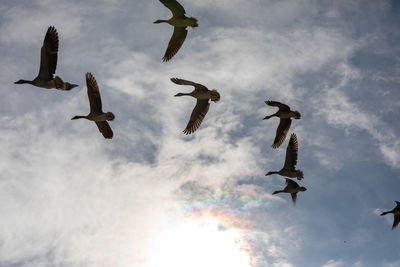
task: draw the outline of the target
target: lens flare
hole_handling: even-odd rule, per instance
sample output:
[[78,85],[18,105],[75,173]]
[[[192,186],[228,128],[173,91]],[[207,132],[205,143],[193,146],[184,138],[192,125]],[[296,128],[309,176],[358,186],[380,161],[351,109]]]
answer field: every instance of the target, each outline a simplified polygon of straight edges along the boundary
[[149,267],[173,266],[176,267],[219,267],[223,266],[238,267],[251,267],[249,255],[242,248],[240,241],[240,232],[235,229],[227,229],[221,230],[218,221],[211,219],[194,220],[190,219],[186,219],[185,221],[165,231],[158,236],[154,246],[149,257]]

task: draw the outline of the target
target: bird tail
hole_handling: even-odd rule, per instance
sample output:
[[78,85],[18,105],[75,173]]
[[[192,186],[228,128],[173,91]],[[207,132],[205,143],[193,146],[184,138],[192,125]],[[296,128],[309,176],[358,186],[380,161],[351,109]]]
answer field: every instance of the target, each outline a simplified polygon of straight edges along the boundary
[[62,90],[68,91],[72,89],[73,88],[79,86],[76,84],[71,84],[67,82],[66,82]]
[[194,23],[190,26],[193,28],[200,26],[198,24],[198,23],[197,19],[193,17],[188,18],[193,21],[191,22]]
[[296,171],[297,179],[300,180],[304,179],[304,175],[302,171],[300,170],[298,170]]

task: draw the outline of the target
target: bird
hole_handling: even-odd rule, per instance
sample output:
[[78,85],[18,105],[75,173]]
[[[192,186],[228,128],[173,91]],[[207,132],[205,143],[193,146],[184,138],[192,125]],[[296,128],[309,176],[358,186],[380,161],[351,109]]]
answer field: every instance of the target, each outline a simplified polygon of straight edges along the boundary
[[14,83],[17,84],[23,84],[27,83],[39,87],[48,89],[52,89],[52,88],[60,90],[68,91],[75,87],[79,86],[78,85],[65,82],[58,76],[54,77],[55,72],[56,70],[58,54],[59,40],[57,31],[54,26],[50,26],[47,31],[45,36],[41,50],[40,65],[39,73],[37,77],[31,81],[27,80],[19,80]]
[[115,115],[111,112],[104,113],[102,110],[102,105],[101,98],[98,85],[96,80],[94,76],[89,72],[85,74],[86,78],[87,90],[89,100],[90,108],[90,113],[86,116],[75,116],[70,120],[74,120],[84,118],[95,122],[99,130],[103,135],[107,139],[111,139],[113,136],[113,132],[107,121],[111,121],[115,119]]
[[397,227],[400,222],[400,203],[399,201],[395,201],[396,205],[397,206],[390,211],[387,211],[380,214],[380,216],[383,216],[387,214],[392,213],[394,214],[394,221],[392,226],[392,230]]
[[286,154],[285,162],[283,167],[279,172],[275,171],[269,172],[264,176],[266,176],[274,174],[279,174],[279,175],[288,177],[293,178],[297,177],[298,180],[302,180],[304,178],[303,173],[301,170],[296,170],[296,166],[298,161],[298,143],[296,134],[292,133],[287,147]]
[[280,118],[280,122],[276,131],[275,139],[273,144],[272,146],[273,148],[277,148],[283,143],[290,128],[291,122],[291,118],[299,119],[301,118],[301,114],[297,111],[292,111],[288,105],[275,101],[268,101],[270,100],[264,102],[270,106],[274,106],[279,108],[279,110],[274,114],[267,116],[262,120],[266,120],[272,117],[278,117]]
[[187,85],[194,86],[195,89],[190,93],[179,93],[175,95],[175,97],[180,96],[191,96],[197,99],[197,103],[193,110],[189,121],[184,131],[183,131],[186,135],[194,133],[199,127],[207,113],[210,105],[209,100],[217,103],[220,99],[220,95],[216,89],[210,90],[202,84],[195,83],[191,81],[185,80],[178,78],[171,78],[171,81],[176,84],[183,85]]
[[179,50],[183,44],[186,38],[188,32],[186,28],[189,26],[193,28],[198,27],[198,23],[196,18],[192,17],[185,17],[185,10],[181,4],[175,0],[160,0],[160,2],[164,4],[172,13],[172,17],[167,20],[157,20],[152,23],[156,23],[154,24],[161,23],[167,23],[174,26],[174,30],[165,53],[163,57],[163,62],[169,61]]
[[272,194],[274,195],[280,193],[290,193],[292,198],[293,204],[294,206],[296,203],[297,197],[297,193],[301,191],[305,191],[307,190],[306,188],[302,186],[300,187],[297,182],[294,181],[288,178],[284,178],[286,179],[286,187],[282,190],[274,191]]

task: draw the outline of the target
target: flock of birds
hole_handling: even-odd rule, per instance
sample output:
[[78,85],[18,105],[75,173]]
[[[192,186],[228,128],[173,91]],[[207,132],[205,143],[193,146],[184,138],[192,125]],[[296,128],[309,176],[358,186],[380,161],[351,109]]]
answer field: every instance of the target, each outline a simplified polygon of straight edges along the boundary
[[[39,73],[33,80],[18,80],[14,84],[23,84],[27,83],[39,87],[49,89],[70,90],[78,85],[65,82],[58,76],[54,77],[56,69],[58,56],[59,40],[57,30],[51,25],[46,33],[41,50],[41,55]],[[163,58],[164,63],[168,61],[179,51],[185,40],[188,32],[187,27],[198,27],[197,19],[192,17],[186,17],[186,12],[182,5],[175,0],[158,0],[162,3],[172,12],[172,17],[167,20],[157,20],[153,23],[167,23],[174,26],[174,30]],[[171,78],[172,82],[179,85],[184,85],[193,86],[194,90],[189,93],[179,93],[174,96],[192,96],[198,100],[192,112],[188,123],[183,132],[188,135],[194,133],[200,126],[210,107],[210,100],[217,103],[220,99],[220,95],[216,89],[210,90],[205,86],[201,84],[186,80],[177,78]],[[301,181],[304,177],[302,171],[296,169],[298,158],[298,151],[299,147],[296,134],[292,133],[287,147],[284,167],[278,171],[267,172],[266,176],[276,174],[286,177],[286,187],[282,190],[275,191],[271,194],[286,193],[291,194],[293,204],[296,204],[297,193],[308,190],[290,178],[296,178]],[[84,118],[95,122],[99,130],[106,139],[111,139],[113,136],[113,132],[107,121],[111,121],[115,119],[115,115],[111,112],[103,112],[99,87],[95,78],[89,71],[85,76],[90,107],[90,113],[85,116],[74,116],[72,120]],[[267,105],[278,108],[277,112],[264,118],[266,120],[277,116],[280,120],[272,147],[277,149],[283,143],[291,126],[292,118],[297,119],[301,119],[301,114],[297,111],[292,111],[288,105],[274,101],[265,101]],[[396,207],[389,211],[383,212],[381,216],[391,213],[395,215],[392,230],[400,223],[400,202],[396,200]]]

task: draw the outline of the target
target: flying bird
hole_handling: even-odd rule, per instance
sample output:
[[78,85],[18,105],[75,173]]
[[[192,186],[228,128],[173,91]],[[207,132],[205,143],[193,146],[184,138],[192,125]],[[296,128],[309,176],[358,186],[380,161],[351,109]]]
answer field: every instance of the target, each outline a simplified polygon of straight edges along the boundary
[[399,201],[395,201],[396,205],[397,206],[390,211],[387,211],[382,213],[381,216],[391,213],[395,214],[394,215],[394,221],[392,226],[392,230],[397,227],[400,222],[400,203]]
[[308,190],[304,187],[300,187],[297,182],[287,178],[285,178],[286,180],[286,187],[282,190],[274,191],[272,194],[274,195],[280,193],[290,193],[292,198],[293,204],[294,206],[296,203],[297,197],[297,193],[301,191],[305,191]]
[[59,41],[57,30],[52,26],[50,26],[47,31],[45,36],[41,50],[40,67],[38,76],[32,81],[26,80],[19,80],[14,83],[17,84],[21,84],[28,83],[38,87],[50,89],[54,88],[60,90],[70,90],[78,85],[65,82],[58,76],[54,77],[53,76],[55,73],[57,64]]
[[112,121],[115,117],[112,112],[108,112],[104,113],[102,110],[102,105],[101,98],[98,85],[96,81],[94,76],[90,73],[86,73],[86,77],[87,91],[89,100],[90,108],[90,113],[86,116],[75,116],[70,120],[74,120],[84,118],[95,122],[99,130],[103,135],[107,139],[111,139],[113,136],[113,132],[107,121]]
[[194,83],[194,82],[177,78],[171,78],[171,81],[177,84],[182,85],[189,85],[194,86],[195,89],[190,93],[179,93],[174,96],[191,96],[197,99],[197,103],[193,110],[189,121],[183,133],[187,135],[193,133],[198,129],[200,125],[207,113],[210,105],[209,100],[217,103],[220,99],[220,94],[214,89],[210,90],[202,84]]
[[172,17],[167,20],[157,20],[153,23],[168,23],[174,27],[174,31],[164,55],[163,60],[165,62],[169,61],[178,51],[180,49],[184,42],[188,32],[186,28],[190,26],[193,28],[198,26],[197,19],[193,17],[186,17],[185,14],[186,13],[182,5],[175,0],[160,0],[160,2],[164,4],[172,13]]
[[293,133],[291,136],[287,147],[286,154],[285,162],[283,167],[280,171],[276,171],[268,172],[266,176],[274,174],[279,174],[279,175],[288,177],[293,178],[297,177],[298,180],[302,180],[304,178],[303,173],[301,170],[296,170],[296,166],[298,161],[298,143],[296,134]]
[[297,111],[292,111],[289,106],[286,105],[282,103],[274,101],[265,101],[266,104],[270,106],[274,106],[279,108],[279,110],[274,114],[265,117],[264,120],[266,120],[272,117],[278,117],[280,118],[280,122],[276,131],[275,139],[272,147],[277,148],[283,143],[290,128],[291,122],[291,118],[299,119],[301,118],[301,114]]

